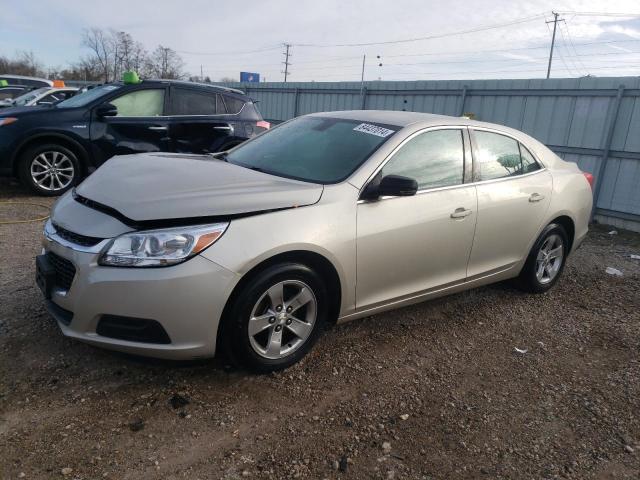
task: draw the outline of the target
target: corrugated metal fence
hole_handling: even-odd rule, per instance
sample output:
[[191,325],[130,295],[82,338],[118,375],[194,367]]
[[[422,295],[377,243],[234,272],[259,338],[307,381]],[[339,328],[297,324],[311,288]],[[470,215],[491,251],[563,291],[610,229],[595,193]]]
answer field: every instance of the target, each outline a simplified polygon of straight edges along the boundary
[[260,102],[258,106],[266,119],[281,121],[303,114],[321,111],[360,109],[405,110],[458,116],[470,112],[479,120],[506,125],[526,132],[544,143],[564,159],[577,163],[582,170],[592,172],[596,177],[597,220],[640,231],[640,77],[610,78],[450,81],[365,82],[364,87],[355,82],[315,83],[268,83],[254,84],[228,83],[223,85],[241,89]]

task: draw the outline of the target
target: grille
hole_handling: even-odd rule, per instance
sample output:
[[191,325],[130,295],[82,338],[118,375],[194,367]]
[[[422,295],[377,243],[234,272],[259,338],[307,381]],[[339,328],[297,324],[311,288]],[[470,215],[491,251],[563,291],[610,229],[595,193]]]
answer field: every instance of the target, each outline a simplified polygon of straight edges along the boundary
[[76,270],[73,264],[68,260],[63,258],[52,252],[47,252],[47,258],[54,268],[56,275],[54,285],[65,290],[69,290],[75,275]]
[[101,238],[91,237],[78,234],[65,229],[59,226],[54,224],[54,227],[58,236],[72,243],[83,246],[88,247],[93,246],[97,244],[104,239]]

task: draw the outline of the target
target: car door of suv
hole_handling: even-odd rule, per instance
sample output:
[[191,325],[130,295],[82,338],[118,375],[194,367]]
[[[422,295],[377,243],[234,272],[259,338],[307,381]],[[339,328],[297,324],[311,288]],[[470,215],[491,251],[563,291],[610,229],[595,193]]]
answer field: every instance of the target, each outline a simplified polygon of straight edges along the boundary
[[471,181],[471,156],[466,128],[446,127],[417,132],[404,141],[393,153],[372,181],[376,181],[387,175],[398,175],[413,178],[418,182],[418,192],[415,196],[385,197],[371,201],[360,200],[357,207],[357,309],[372,308],[389,302],[428,293],[441,287],[464,282],[473,241],[477,210],[475,186],[466,182]]
[[221,151],[232,142],[234,135],[234,122],[227,118],[225,104],[220,94],[214,91],[209,92],[202,89],[185,86],[171,86],[171,92],[170,111],[171,115],[170,124],[170,134],[172,150],[176,152],[193,153],[204,153]]
[[489,129],[474,128],[470,130],[474,162],[474,176],[477,181],[478,207],[478,218],[474,242],[468,269],[468,277],[472,277],[496,273],[508,269],[528,255],[528,252],[540,229],[550,202],[552,187],[552,176],[519,141],[503,133]]
[[166,87],[155,87],[151,88],[139,88],[128,91],[105,102],[117,107],[117,116],[102,116],[98,115],[96,106],[92,111],[91,134],[93,149],[93,155],[97,165],[101,164],[112,156],[144,152],[150,152],[169,151],[168,118],[165,114],[165,107]]

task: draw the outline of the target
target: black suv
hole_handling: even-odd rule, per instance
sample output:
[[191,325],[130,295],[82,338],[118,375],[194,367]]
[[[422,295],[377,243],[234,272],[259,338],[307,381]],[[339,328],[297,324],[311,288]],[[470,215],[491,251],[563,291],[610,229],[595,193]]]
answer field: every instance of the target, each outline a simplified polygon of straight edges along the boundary
[[270,124],[264,121],[252,100],[239,90],[181,81],[147,80],[134,84],[116,83],[104,84],[51,106],[3,109],[0,114],[0,175],[19,177],[24,184],[40,195],[59,195],[70,188],[112,156],[143,152],[168,152],[201,153],[224,151],[269,128]]

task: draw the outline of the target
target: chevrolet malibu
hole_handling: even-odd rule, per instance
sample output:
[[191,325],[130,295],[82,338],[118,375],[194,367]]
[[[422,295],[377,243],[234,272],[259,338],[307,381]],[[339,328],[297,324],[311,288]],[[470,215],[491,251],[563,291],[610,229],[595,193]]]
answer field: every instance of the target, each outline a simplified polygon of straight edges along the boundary
[[547,292],[558,281],[568,256],[579,246],[587,232],[592,203],[592,176],[564,161],[535,139],[507,127],[458,118],[408,112],[349,111],[307,115],[287,122],[227,152],[210,155],[147,153],[113,158],[56,203],[44,231],[44,253],[36,258],[36,281],[45,295],[47,308],[66,336],[106,348],[162,358],[183,359],[210,357],[219,352],[250,369],[263,372],[285,368],[304,357],[329,323],[349,320],[511,278],[520,288],[533,293]]

